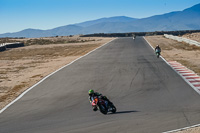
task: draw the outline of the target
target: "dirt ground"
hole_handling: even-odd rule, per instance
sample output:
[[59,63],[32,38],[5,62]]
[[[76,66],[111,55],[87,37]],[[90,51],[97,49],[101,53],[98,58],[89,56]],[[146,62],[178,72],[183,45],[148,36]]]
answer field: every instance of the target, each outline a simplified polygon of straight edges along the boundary
[[[161,55],[168,61],[177,61],[185,66],[186,66],[195,72],[199,75],[200,75],[200,47],[194,46],[195,45],[190,45],[185,43],[181,43],[170,39],[167,39],[162,36],[146,36],[145,38],[149,41],[154,48],[158,45],[160,46],[162,50]],[[200,127],[195,127],[197,128],[193,128],[181,131],[175,132],[173,133],[200,133]],[[198,40],[198,38],[194,39],[195,37],[195,36],[188,34],[186,35],[185,35],[182,37],[186,36],[190,39]],[[200,37],[200,33],[195,33],[196,37]]]
[[200,42],[200,33],[193,33],[191,34],[186,34],[181,37],[183,37],[189,39],[196,40],[194,41]]
[[181,131],[175,132],[173,133],[200,133],[200,127],[195,127],[197,128],[192,128]]
[[[12,101],[24,91],[36,83],[44,77],[51,73],[81,56],[98,47],[113,39],[114,38],[83,38],[74,36],[76,37],[61,37],[65,41],[60,42],[58,38],[44,38],[50,43],[46,43],[46,45],[40,43],[45,41],[41,39],[16,39],[10,41],[25,41],[23,42],[29,41],[29,44],[28,46],[12,49],[6,51],[0,52],[0,110],[6,105]],[[35,42],[32,45],[30,42]],[[51,43],[55,43],[57,44],[49,44]]]

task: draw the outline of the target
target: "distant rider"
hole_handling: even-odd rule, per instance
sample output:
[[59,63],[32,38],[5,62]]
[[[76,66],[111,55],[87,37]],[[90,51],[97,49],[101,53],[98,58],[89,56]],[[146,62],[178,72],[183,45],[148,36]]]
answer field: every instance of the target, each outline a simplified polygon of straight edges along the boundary
[[[111,103],[107,97],[102,95],[101,93],[95,92],[93,92],[95,91],[91,89],[88,91],[89,95],[89,99],[90,103],[92,103],[92,99],[96,96],[101,99],[109,102],[108,103],[108,104],[112,104],[112,101]],[[96,109],[94,106],[93,111],[97,111],[97,107]]]
[[155,52],[160,54],[161,50],[161,49],[158,44],[155,49]]

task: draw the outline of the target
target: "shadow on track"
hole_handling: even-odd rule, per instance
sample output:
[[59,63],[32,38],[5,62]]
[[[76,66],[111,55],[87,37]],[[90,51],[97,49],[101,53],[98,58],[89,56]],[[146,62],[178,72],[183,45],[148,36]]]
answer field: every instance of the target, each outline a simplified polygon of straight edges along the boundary
[[132,111],[119,111],[115,113],[108,113],[111,114],[124,114],[129,113],[140,112],[135,110],[134,110]]

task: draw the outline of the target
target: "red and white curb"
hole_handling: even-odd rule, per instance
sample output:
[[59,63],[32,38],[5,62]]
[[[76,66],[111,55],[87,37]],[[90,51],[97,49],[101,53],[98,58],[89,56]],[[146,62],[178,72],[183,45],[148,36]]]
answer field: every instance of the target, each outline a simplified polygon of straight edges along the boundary
[[196,74],[191,70],[181,64],[176,61],[168,61],[169,65],[185,80],[196,92],[200,94],[200,76],[199,76]]

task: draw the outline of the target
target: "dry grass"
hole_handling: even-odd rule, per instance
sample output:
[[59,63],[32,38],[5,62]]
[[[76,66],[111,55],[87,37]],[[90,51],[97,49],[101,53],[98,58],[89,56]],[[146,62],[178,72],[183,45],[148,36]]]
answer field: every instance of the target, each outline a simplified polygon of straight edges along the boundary
[[26,85],[27,87],[27,83],[22,83],[24,84],[20,84],[15,86],[11,89],[5,94],[0,97],[0,103],[5,102],[8,98],[15,97],[19,95],[17,92],[21,92],[19,91],[22,90]]
[[196,50],[200,50],[200,47],[196,46],[197,45],[192,45],[185,43],[177,43],[179,44],[174,44],[174,48],[183,50],[192,51]]
[[40,78],[44,77],[40,74],[36,75],[35,75],[30,78],[33,78],[40,77]]
[[3,43],[18,42],[22,42],[26,45],[24,46],[37,45],[42,45],[59,44],[76,43],[92,42],[99,41],[102,39],[97,40],[94,38],[85,37],[73,36],[60,36],[58,37],[51,37],[35,38],[19,38],[21,39],[14,38],[16,39],[10,38],[0,38],[0,44]]
[[3,52],[0,52],[0,60],[15,60],[31,58],[34,56],[38,57],[39,58],[51,58],[55,56],[55,57],[60,56],[65,56],[63,57],[70,56],[74,55],[72,56],[82,55],[86,53],[92,49],[93,49],[99,46],[100,44],[100,43],[98,44],[92,44],[84,45],[67,46],[63,46],[44,48],[26,49],[21,50],[21,49],[14,49]]
[[7,71],[2,71],[1,69],[0,74],[7,74]]
[[176,132],[173,133],[200,133],[200,127],[195,127],[197,128],[191,128],[180,131]]
[[9,88],[5,86],[1,86],[0,89],[0,95],[1,97],[1,93],[6,93],[8,89]]
[[8,77],[6,76],[1,76],[0,74],[0,80],[3,79],[8,79]]
[[200,33],[193,33],[191,34],[186,34],[182,36],[182,37],[186,38],[197,41],[198,42],[200,42]]
[[16,41],[9,38],[0,38],[0,44],[5,43],[7,43],[16,42]]

